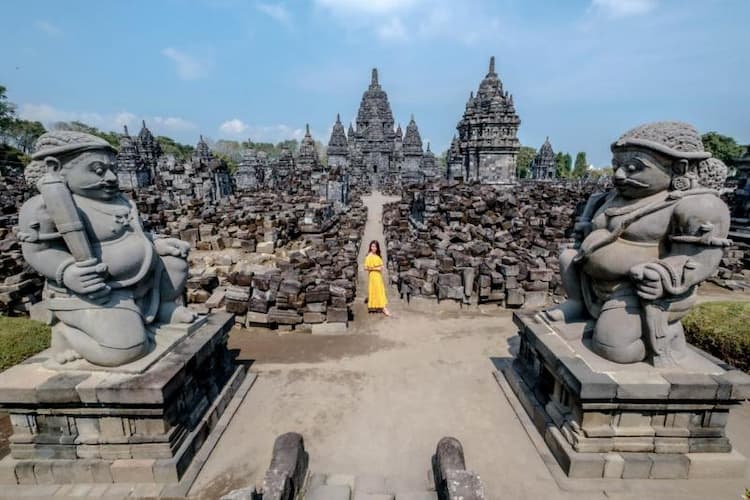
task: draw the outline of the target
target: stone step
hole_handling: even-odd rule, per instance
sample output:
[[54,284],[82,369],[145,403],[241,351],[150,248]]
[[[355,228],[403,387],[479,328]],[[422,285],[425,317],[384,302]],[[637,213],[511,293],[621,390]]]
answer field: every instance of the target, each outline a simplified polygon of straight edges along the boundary
[[431,473],[426,474],[424,480],[416,480],[412,478],[375,475],[363,475],[357,476],[345,474],[327,474],[313,473],[310,478],[304,500],[336,499],[363,500],[437,500]]

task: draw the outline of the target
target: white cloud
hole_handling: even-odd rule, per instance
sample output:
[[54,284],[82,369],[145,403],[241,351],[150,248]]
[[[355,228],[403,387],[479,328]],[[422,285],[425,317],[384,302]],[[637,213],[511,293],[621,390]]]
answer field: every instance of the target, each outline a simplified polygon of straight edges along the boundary
[[368,15],[390,15],[406,11],[410,9],[419,2],[417,0],[315,0],[318,6],[328,10],[337,15],[344,16],[359,15],[363,14]]
[[122,131],[123,126],[127,126],[133,130],[140,125],[141,120],[145,120],[152,131],[166,133],[181,132],[198,129],[195,124],[183,118],[178,117],[140,116],[128,111],[121,111],[116,113],[108,114],[89,112],[62,110],[48,104],[33,104],[27,103],[20,106],[18,113],[21,118],[33,121],[39,121],[48,127],[57,122],[65,122],[78,121],[105,131]]
[[174,131],[181,131],[194,130],[198,128],[197,125],[185,119],[178,117],[168,117],[154,116],[145,120],[148,122],[156,124],[157,127],[162,129]]
[[210,64],[208,61],[200,59],[172,47],[167,47],[161,51],[162,55],[170,59],[175,63],[178,75],[182,80],[193,80],[202,78],[208,75]]
[[448,39],[467,45],[473,45],[481,41],[497,38],[500,32],[498,20],[487,14],[487,4],[478,0],[372,0],[316,0],[316,5],[321,9],[331,14],[346,31],[369,31],[383,42],[404,42],[414,40]]
[[301,140],[304,136],[305,132],[304,128],[296,128],[283,124],[275,125],[249,125],[247,131],[247,135],[249,139],[255,142],[266,142],[277,143],[284,140],[291,139]]
[[248,129],[248,125],[239,119],[235,118],[224,122],[220,125],[219,129],[222,133],[230,135],[239,135],[244,133]]
[[399,17],[393,17],[376,28],[376,33],[378,37],[384,40],[404,40],[408,38],[407,31],[403,23]]
[[61,28],[47,20],[38,20],[33,24],[36,29],[45,33],[48,35],[53,36],[61,35],[63,33]]
[[259,11],[267,15],[280,23],[288,26],[291,25],[292,18],[290,13],[282,3],[271,3],[257,2],[254,7]]
[[592,0],[589,9],[590,12],[600,13],[610,18],[622,18],[646,14],[657,8],[658,0]]

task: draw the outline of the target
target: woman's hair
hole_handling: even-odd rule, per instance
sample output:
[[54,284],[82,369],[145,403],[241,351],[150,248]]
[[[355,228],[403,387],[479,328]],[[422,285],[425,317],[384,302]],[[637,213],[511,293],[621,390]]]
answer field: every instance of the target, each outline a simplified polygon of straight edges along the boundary
[[368,248],[368,252],[372,250],[371,249],[373,245],[373,243],[376,247],[375,253],[379,256],[381,256],[380,244],[379,243],[377,240],[372,240],[369,245]]

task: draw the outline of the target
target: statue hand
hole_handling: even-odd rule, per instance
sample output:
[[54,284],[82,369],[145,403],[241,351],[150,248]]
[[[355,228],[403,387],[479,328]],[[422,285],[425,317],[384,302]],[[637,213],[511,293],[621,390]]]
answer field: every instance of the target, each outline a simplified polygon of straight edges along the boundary
[[107,265],[99,262],[94,259],[91,259],[86,261],[74,263],[68,266],[63,273],[63,284],[69,289],[78,294],[85,295],[95,295],[98,299],[101,295],[109,292],[109,288],[105,281],[107,274]]
[[159,256],[172,256],[186,259],[190,249],[190,244],[176,238],[161,238],[154,240],[154,246]]
[[630,271],[630,275],[636,286],[637,294],[643,299],[651,301],[657,300],[663,297],[665,293],[661,275],[656,268],[656,264],[647,263],[634,266]]

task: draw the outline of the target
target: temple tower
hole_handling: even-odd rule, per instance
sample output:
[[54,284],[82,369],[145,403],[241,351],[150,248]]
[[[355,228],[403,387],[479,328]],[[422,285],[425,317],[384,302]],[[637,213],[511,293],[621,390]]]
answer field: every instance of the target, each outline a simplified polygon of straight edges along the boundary
[[407,126],[403,141],[403,163],[402,174],[410,175],[419,171],[424,154],[423,149],[423,145],[419,130],[413,115],[411,115],[410,121]]
[[557,177],[556,172],[556,167],[555,154],[549,141],[548,136],[539,150],[532,162],[530,168],[530,176],[534,179],[553,179]]
[[465,179],[471,181],[475,180],[485,183],[507,183],[514,182],[516,178],[516,159],[520,146],[517,136],[520,120],[515,110],[512,95],[503,90],[503,85],[495,70],[495,59],[491,56],[488,72],[480,84],[476,96],[472,93],[469,98],[462,118],[457,125],[460,153],[462,160]]
[[127,126],[124,126],[124,134],[120,137],[119,144],[119,149],[116,160],[117,168],[117,175],[120,188],[126,191],[132,191],[142,187],[150,185],[152,180],[151,170],[146,167],[134,140],[129,134]]
[[344,172],[348,171],[349,163],[349,146],[345,130],[341,122],[339,113],[337,115],[336,121],[333,127],[327,148],[327,156],[329,169],[337,168]]

